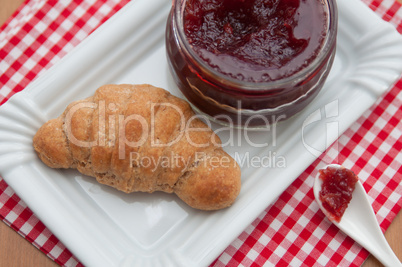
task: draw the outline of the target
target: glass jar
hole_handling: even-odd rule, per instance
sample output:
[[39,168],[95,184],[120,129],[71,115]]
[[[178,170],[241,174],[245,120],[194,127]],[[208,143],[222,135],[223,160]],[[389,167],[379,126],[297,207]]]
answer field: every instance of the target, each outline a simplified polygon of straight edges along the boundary
[[[189,11],[189,5],[211,3],[218,3],[215,10],[228,8],[224,1],[229,1],[231,6],[233,2],[245,3],[241,0],[174,0],[166,30],[166,48],[169,67],[176,84],[195,110],[206,115],[212,120],[225,125],[243,128],[264,128],[271,124],[291,117],[299,112],[309,104],[321,90],[331,68],[334,58],[336,46],[337,22],[337,10],[335,0],[309,0],[305,1],[295,0],[279,0],[279,3],[291,2],[298,7],[292,11],[285,6],[275,11],[279,14],[275,20],[281,20],[280,16],[287,16],[293,24],[288,26],[285,22],[275,28],[268,28],[256,33],[240,36],[237,40],[249,39],[251,43],[241,46],[235,47],[239,52],[215,52],[216,48],[199,48],[197,42],[207,46],[209,42],[213,43],[214,33],[203,32],[206,40],[199,32],[210,26],[197,25],[193,36],[189,37],[189,33],[194,25],[187,21],[194,17],[194,10]],[[264,55],[261,49],[276,50],[270,57],[266,66],[254,65],[242,62],[243,55],[245,50],[252,57],[257,53],[254,60],[259,61]],[[236,29],[245,23],[229,24],[225,21],[220,23],[219,16],[215,14],[215,23],[223,25],[222,36],[231,37]],[[287,40],[276,40],[272,33],[287,34]],[[275,57],[285,54],[291,54],[290,58],[278,61]],[[301,48],[292,55],[289,51],[299,44]],[[274,44],[266,42],[268,34]],[[284,42],[288,42],[288,47],[279,46]],[[265,6],[275,1],[266,0]],[[249,23],[260,23],[255,18]],[[261,14],[274,11],[261,10]],[[256,17],[250,13],[243,17]],[[265,48],[258,47],[258,40]],[[194,41],[194,37],[200,36],[199,40]],[[256,0],[248,0],[247,3],[256,2]],[[315,10],[322,15],[314,14]],[[315,40],[315,47],[311,43]],[[205,18],[198,19],[197,23]],[[217,43],[223,41],[216,39]],[[209,15],[205,10],[204,15]]]

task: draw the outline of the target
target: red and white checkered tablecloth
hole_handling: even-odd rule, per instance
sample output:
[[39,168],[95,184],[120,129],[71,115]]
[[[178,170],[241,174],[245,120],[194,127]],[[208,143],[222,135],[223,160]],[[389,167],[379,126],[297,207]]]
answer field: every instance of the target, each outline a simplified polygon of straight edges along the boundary
[[[330,148],[295,180],[291,186],[250,225],[244,231],[220,256],[212,265],[217,266],[230,265],[259,266],[264,264],[282,266],[360,266],[369,254],[325,219],[314,200],[312,188],[313,180],[318,168],[327,163],[335,161],[353,170],[364,183],[365,188],[369,195],[378,220],[384,231],[402,207],[402,79],[391,90],[387,93],[340,137],[335,145]],[[25,2],[11,18],[0,28],[0,104],[4,103],[14,94],[22,90],[38,76],[52,66],[100,25],[128,2],[127,0],[90,0],[58,1],[30,0]],[[56,262],[65,266],[82,266],[79,262],[30,210],[27,206],[0,177],[0,218]],[[400,4],[393,0],[361,0],[368,5],[381,17],[392,24],[402,33],[402,9]]]

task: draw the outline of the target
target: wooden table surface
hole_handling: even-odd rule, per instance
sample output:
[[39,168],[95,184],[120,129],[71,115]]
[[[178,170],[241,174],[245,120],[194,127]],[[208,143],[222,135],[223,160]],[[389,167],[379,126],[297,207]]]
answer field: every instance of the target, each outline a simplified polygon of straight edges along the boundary
[[[4,223],[0,221],[0,267],[5,266],[14,266],[18,267],[33,266],[49,267],[58,265],[52,261],[52,260],[13,230]],[[385,235],[390,245],[400,260],[402,261],[402,244],[401,240],[402,222],[402,212],[399,213],[385,234]],[[22,0],[0,0],[0,25],[2,25],[24,1]],[[370,256],[368,260],[362,265],[365,267],[373,267],[382,266],[374,257]],[[398,1],[402,3],[402,0],[396,0]]]

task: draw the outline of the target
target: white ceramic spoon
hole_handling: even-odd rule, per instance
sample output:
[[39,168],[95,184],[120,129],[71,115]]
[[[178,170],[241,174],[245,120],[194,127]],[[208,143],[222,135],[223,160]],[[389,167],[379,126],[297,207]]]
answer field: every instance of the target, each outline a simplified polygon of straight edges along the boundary
[[[379,226],[365,190],[359,180],[356,184],[352,197],[352,199],[339,222],[331,220],[336,226],[366,249],[381,262],[384,266],[395,267],[402,266],[402,264],[393,252],[383,234]],[[315,179],[314,188],[314,192],[315,198],[318,203],[320,208],[329,219],[330,217],[324,207],[323,207],[319,197],[319,193],[321,190],[322,183],[323,183],[318,174]],[[332,164],[328,166],[338,167],[337,168],[341,167],[340,165]]]

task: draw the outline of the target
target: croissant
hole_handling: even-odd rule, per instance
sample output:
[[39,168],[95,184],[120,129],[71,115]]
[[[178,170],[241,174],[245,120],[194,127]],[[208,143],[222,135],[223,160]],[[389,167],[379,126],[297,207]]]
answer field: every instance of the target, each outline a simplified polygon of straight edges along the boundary
[[230,206],[239,194],[241,185],[239,165],[222,149],[221,140],[211,129],[196,116],[186,101],[172,95],[166,90],[149,85],[122,85],[106,85],[99,88],[91,97],[71,103],[60,117],[48,121],[38,130],[33,139],[33,146],[40,159],[50,168],[75,168],[81,173],[95,178],[99,182],[127,193],[162,191],[175,194],[191,207],[203,210],[216,210]]

